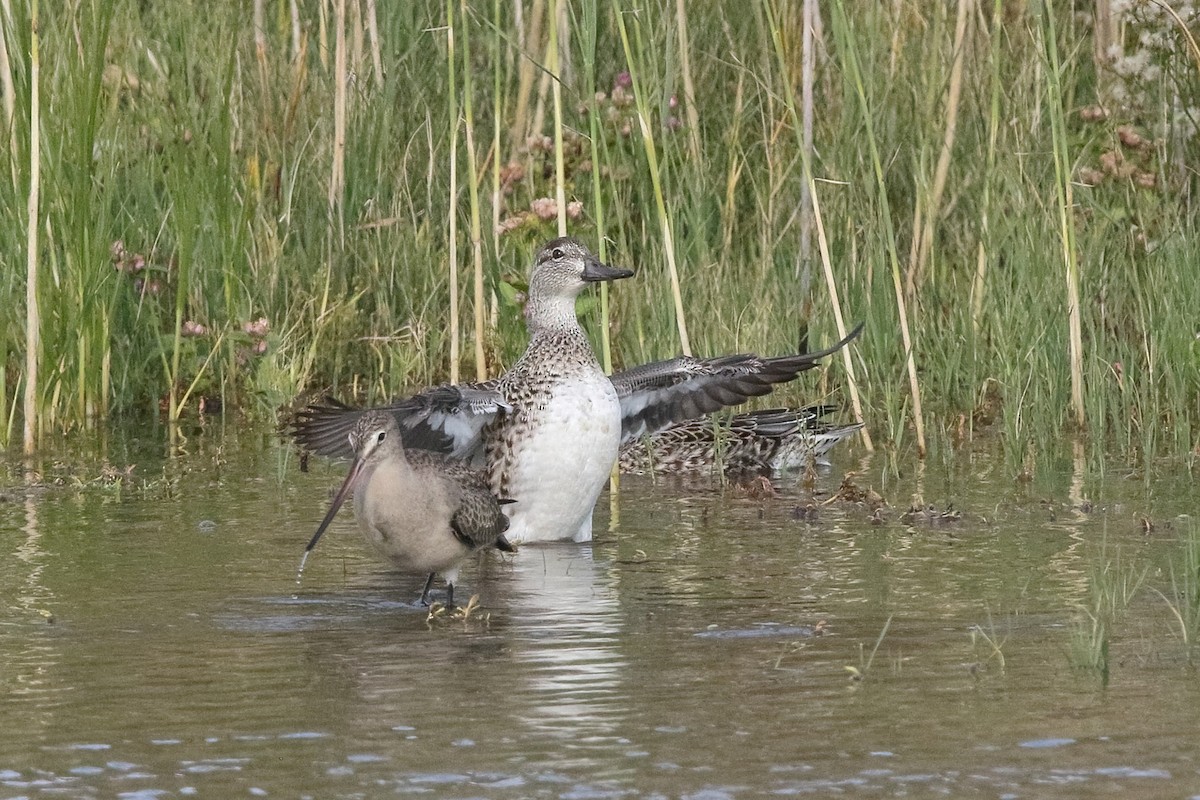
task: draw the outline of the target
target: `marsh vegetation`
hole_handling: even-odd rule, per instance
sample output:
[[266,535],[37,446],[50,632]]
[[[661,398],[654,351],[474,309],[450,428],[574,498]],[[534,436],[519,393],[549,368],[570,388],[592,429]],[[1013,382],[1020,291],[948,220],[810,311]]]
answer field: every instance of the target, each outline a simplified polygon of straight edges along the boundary
[[[838,339],[837,320],[869,322],[849,364],[870,435],[891,454],[938,453],[982,430],[997,430],[1012,474],[1046,465],[1060,436],[1076,436],[1094,466],[1110,451],[1138,469],[1161,460],[1191,469],[1200,439],[1196,178],[1199,66],[1193,5],[1044,3],[825,2],[807,50],[802,3],[394,3],[348,0],[198,6],[110,0],[52,6],[5,0],[3,20],[6,176],[0,180],[0,360],[0,439],[16,441],[28,416],[34,442],[120,414],[178,418],[222,409],[267,418],[306,389],[371,400],[441,381],[495,374],[516,357],[525,340],[519,304],[530,252],[563,224],[610,260],[637,268],[639,277],[582,309],[600,348],[618,366],[690,351],[781,353]],[[848,364],[833,358],[819,386],[795,386],[774,401],[851,401]]]

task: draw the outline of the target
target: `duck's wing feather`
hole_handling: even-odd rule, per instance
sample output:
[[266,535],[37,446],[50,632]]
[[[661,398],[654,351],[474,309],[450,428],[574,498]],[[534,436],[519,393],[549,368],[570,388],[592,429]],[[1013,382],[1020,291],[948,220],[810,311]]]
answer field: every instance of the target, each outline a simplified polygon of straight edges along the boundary
[[636,367],[612,375],[611,379],[622,405],[622,442],[626,443],[656,432],[674,423],[702,416],[723,408],[740,404],[750,398],[770,393],[776,384],[792,380],[801,373],[816,366],[819,359],[835,353],[860,334],[864,323],[860,323],[839,342],[821,351],[765,359],[754,354],[740,354],[704,359],[686,356]]
[[[445,385],[375,408],[392,413],[398,420],[404,447],[441,453],[459,459],[470,460],[482,450],[482,431],[487,423],[510,408],[496,387],[496,381],[476,384]],[[352,407],[330,397],[321,403],[312,404],[296,413],[288,427],[297,444],[309,451],[331,457],[350,458],[354,455],[349,442],[349,434],[365,409]]]

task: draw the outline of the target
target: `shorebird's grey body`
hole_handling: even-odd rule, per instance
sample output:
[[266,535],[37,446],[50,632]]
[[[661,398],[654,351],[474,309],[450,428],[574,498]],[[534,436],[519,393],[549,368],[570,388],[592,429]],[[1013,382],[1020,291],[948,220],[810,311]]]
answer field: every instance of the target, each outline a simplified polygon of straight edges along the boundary
[[[514,543],[561,540],[590,540],[592,510],[617,460],[620,447],[671,426],[770,393],[776,384],[792,380],[859,335],[862,325],[824,351],[771,358],[742,354],[703,359],[686,356],[640,366],[605,377],[575,313],[575,299],[587,283],[628,277],[633,272],[604,265],[586,247],[572,238],[552,239],[538,251],[531,276],[526,314],[531,342],[522,357],[501,377],[484,383],[441,386],[378,408],[397,417],[407,449],[424,448],[448,454],[485,470],[493,493],[520,501],[507,509],[512,522],[506,537]],[[296,442],[314,453],[347,457],[346,432],[365,411],[332,401],[307,407],[291,423]]]
[[430,576],[420,599],[425,603],[435,574],[440,574],[447,583],[448,604],[453,604],[453,591],[461,562],[474,551],[493,546],[503,550],[513,549],[503,535],[509,523],[501,508],[503,502],[492,494],[483,475],[466,465],[426,451],[405,451],[394,415],[373,410],[361,416],[347,437],[355,455],[349,474],[307,549],[311,552],[350,491],[354,493],[355,516],[363,535],[376,551],[402,571]]

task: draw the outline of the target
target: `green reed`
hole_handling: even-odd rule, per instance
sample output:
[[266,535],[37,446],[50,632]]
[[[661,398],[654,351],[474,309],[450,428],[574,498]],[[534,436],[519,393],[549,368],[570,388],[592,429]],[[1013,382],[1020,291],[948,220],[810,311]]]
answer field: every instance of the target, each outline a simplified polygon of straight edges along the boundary
[[1192,665],[1197,646],[1200,642],[1200,528],[1194,518],[1177,518],[1183,529],[1179,533],[1176,547],[1170,556],[1165,570],[1170,578],[1170,595],[1154,588],[1155,593],[1165,604],[1171,617],[1173,631],[1178,635],[1185,652],[1188,663]]
[[1069,658],[1073,667],[1098,674],[1103,684],[1107,685],[1111,675],[1110,647],[1113,631],[1122,625],[1126,612],[1146,580],[1148,567],[1122,560],[1122,552],[1117,548],[1110,548],[1105,540],[1090,567],[1088,583],[1089,594],[1086,602],[1079,605],[1070,644]]
[[[1087,118],[1080,110],[1099,104],[1112,73],[1092,58],[1091,32],[1056,3],[1053,16],[996,2],[969,18],[950,8],[844,0],[827,8],[816,67],[813,153],[806,154],[797,107],[802,61],[800,4],[531,4],[467,3],[378,4],[375,25],[356,0],[303,8],[297,37],[286,4],[267,4],[258,44],[248,12],[236,7],[206,8],[105,0],[42,17],[43,175],[37,293],[42,312],[42,369],[32,386],[44,430],[67,430],[113,414],[191,415],[216,403],[265,417],[305,390],[376,399],[466,373],[494,375],[518,355],[526,339],[518,301],[532,250],[558,230],[535,211],[542,197],[583,204],[567,230],[639,274],[600,296],[615,367],[676,354],[686,341],[698,355],[743,350],[781,353],[835,339],[834,289],[847,321],[869,321],[853,354],[865,417],[879,446],[903,455],[949,433],[998,431],[1011,469],[1046,458],[1074,414],[1095,462],[1113,448],[1134,464],[1169,457],[1193,465],[1200,431],[1200,354],[1194,311],[1199,304],[1194,135],[1150,130],[1167,113],[1161,97]],[[10,153],[8,177],[0,179],[2,378],[0,435],[14,438],[25,377],[25,205],[29,184],[29,5],[16,1],[4,33],[15,123],[1,132]],[[804,186],[819,196],[824,282],[800,280]],[[833,358],[822,378],[784,389],[774,403],[848,397],[845,367]],[[1163,55],[1171,95],[1194,101],[1194,64]],[[549,81],[550,29],[555,29],[559,80]],[[600,342],[594,297],[579,306]],[[1072,307],[1083,347],[1072,356]],[[338,29],[343,31],[344,77],[338,76]],[[451,292],[451,264],[467,279]],[[1065,274],[1078,285],[1073,308]]]

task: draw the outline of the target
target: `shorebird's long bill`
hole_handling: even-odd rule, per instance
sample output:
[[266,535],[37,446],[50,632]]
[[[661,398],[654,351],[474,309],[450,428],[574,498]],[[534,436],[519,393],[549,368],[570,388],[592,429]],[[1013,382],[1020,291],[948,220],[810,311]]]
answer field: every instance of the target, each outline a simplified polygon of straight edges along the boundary
[[582,280],[590,282],[598,282],[611,281],[632,276],[634,274],[633,270],[615,267],[605,264],[596,259],[588,259],[582,274]]
[[348,475],[332,501],[331,507],[305,549],[306,554],[312,551],[336,515],[347,496],[351,494],[355,484],[366,462],[361,458],[355,458]]

